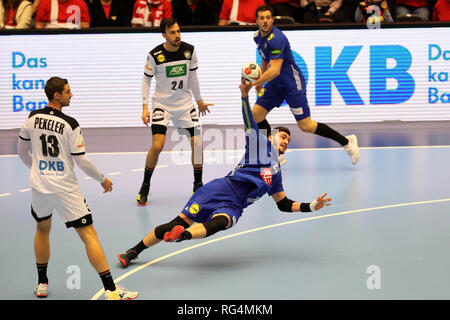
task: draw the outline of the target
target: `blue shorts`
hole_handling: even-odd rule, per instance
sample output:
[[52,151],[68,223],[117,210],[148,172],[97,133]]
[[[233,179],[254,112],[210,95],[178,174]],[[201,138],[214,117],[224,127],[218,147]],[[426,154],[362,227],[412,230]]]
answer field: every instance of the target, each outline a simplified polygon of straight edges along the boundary
[[228,181],[224,178],[219,178],[209,182],[195,192],[186,204],[181,212],[190,219],[196,222],[202,223],[210,221],[215,214],[222,213],[226,214],[230,219],[231,222],[230,227],[236,224],[242,214],[243,210]]
[[310,111],[308,103],[306,94],[306,90],[297,90],[296,87],[283,87],[274,83],[271,81],[269,81],[260,92],[257,99],[256,103],[265,109],[269,112],[274,108],[280,106],[285,99],[288,104],[294,117],[297,121],[304,119],[310,116]]

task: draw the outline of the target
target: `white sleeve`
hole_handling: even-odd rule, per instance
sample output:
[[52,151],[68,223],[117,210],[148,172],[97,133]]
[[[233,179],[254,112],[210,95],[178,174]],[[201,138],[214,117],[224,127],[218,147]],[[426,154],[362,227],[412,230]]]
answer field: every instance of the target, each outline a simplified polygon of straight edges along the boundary
[[18,155],[20,158],[28,168],[31,168],[32,164],[32,159],[31,155],[29,151],[31,146],[31,141],[29,140],[24,140],[23,138],[19,138],[18,144],[17,145],[17,149]]
[[149,93],[150,91],[151,79],[153,79],[145,74],[144,74],[142,82],[142,103],[144,104],[148,104]]
[[73,156],[73,158],[78,167],[83,171],[89,176],[101,183],[105,182],[105,176],[101,173],[98,170],[93,163],[89,160],[85,154],[80,154],[82,155]]
[[190,89],[196,101],[201,100],[202,98],[200,91],[200,87],[199,82],[197,75],[197,71],[195,70],[191,71],[190,70],[189,79],[189,83]]

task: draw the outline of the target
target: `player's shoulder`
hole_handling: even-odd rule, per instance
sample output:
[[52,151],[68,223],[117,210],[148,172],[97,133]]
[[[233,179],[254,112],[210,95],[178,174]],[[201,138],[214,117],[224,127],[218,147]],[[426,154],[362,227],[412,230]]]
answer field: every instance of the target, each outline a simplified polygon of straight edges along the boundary
[[80,126],[77,120],[76,119],[61,112],[60,113],[59,111],[57,116],[65,121],[69,124],[72,129],[73,130],[74,130],[80,127]]
[[152,49],[148,54],[150,56],[155,57],[162,53],[164,48],[163,49],[163,44],[161,44],[157,46]]
[[65,122],[74,130],[79,127],[79,124],[76,119],[58,110],[54,109],[50,107],[44,107],[46,108],[31,111],[28,119],[30,119],[34,117],[38,117],[42,115],[59,118]]
[[180,49],[183,50],[189,50],[194,51],[194,45],[190,44],[186,42],[181,41]]
[[269,35],[267,39],[270,43],[270,41],[276,42],[279,41],[283,41],[287,39],[283,32],[279,29],[277,27],[273,27],[272,30],[271,34]]
[[181,42],[180,48],[179,52],[183,55],[182,56],[188,60],[191,60],[192,57],[194,52],[195,48],[194,46],[190,44],[185,42]]
[[255,41],[258,37],[259,39],[260,34],[259,30],[258,30],[254,32],[253,37]]

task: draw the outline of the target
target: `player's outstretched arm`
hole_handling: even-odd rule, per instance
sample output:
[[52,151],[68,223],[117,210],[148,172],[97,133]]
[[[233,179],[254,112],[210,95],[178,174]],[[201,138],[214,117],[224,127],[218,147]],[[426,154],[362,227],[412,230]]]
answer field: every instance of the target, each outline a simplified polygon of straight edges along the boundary
[[242,111],[244,124],[247,131],[253,129],[257,131],[259,131],[258,125],[254,119],[248,98],[248,93],[252,86],[244,80],[243,76],[241,79],[241,83],[239,87],[241,91],[242,107]]
[[327,195],[327,193],[323,194],[324,195],[318,197],[317,199],[310,203],[303,203],[297,202],[287,198],[286,193],[284,191],[273,194],[272,197],[276,203],[280,211],[287,212],[310,212],[319,210],[324,207],[331,205],[331,198],[325,198]]

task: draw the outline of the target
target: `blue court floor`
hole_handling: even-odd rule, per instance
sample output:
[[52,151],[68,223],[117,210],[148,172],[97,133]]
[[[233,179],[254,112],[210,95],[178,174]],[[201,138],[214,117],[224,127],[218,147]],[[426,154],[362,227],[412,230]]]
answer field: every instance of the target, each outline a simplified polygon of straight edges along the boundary
[[[204,239],[160,244],[143,252],[129,268],[123,269],[116,258],[117,254],[135,245],[157,225],[170,221],[178,214],[192,193],[193,172],[189,160],[190,153],[163,152],[153,176],[149,206],[139,208],[134,202],[142,180],[146,152],[124,153],[92,153],[87,155],[114,183],[113,193],[103,194],[99,184],[77,169],[80,185],[94,216],[94,223],[114,277],[119,284],[140,293],[139,299],[203,300],[208,299],[296,300],[301,299],[450,299],[450,169],[450,143],[443,145],[377,147],[373,145],[363,145],[359,163],[354,167],[342,148],[293,148],[286,155],[287,162],[282,168],[285,191],[292,200],[309,202],[325,192],[333,198],[332,205],[315,213],[280,213],[273,200],[266,196],[245,210],[237,226]],[[2,155],[0,159],[0,253],[3,258],[0,276],[0,300],[36,299],[32,291],[37,281],[33,247],[35,223],[30,213],[31,194],[28,181],[28,170],[16,155]],[[101,281],[89,263],[81,241],[73,230],[66,228],[55,213],[51,235],[51,258],[48,269],[50,292],[48,299],[103,299]],[[241,151],[205,151],[204,182],[226,175],[240,159]]]

